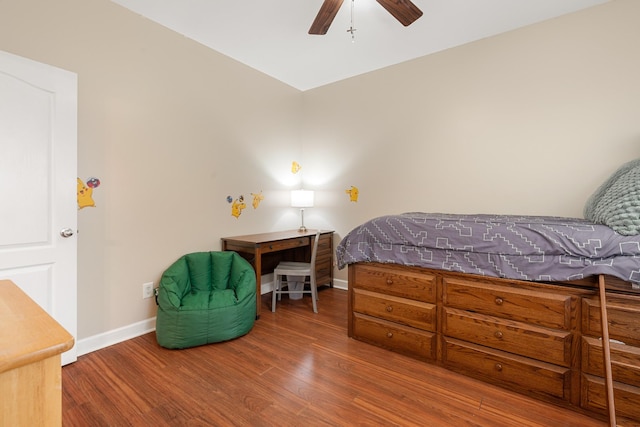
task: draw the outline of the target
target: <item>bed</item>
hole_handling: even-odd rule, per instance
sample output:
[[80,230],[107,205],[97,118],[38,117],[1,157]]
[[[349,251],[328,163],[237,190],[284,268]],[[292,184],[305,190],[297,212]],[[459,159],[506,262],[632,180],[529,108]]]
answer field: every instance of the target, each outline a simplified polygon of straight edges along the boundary
[[430,362],[467,375],[538,398],[585,411],[597,417],[607,415],[614,426],[616,415],[636,422],[640,419],[640,372],[640,159],[623,165],[590,197],[585,206],[585,219],[544,216],[434,213],[414,212],[381,216],[366,221],[347,233],[335,249],[338,268],[348,267],[349,296],[348,331],[350,337]]
[[537,216],[440,214],[414,212],[374,218],[353,229],[342,240],[336,250],[338,267],[343,268],[349,264],[360,262],[374,262],[423,267],[463,273],[531,281],[573,281],[602,274],[612,276],[631,283],[632,288],[640,289],[640,236],[623,236],[608,226],[594,223],[584,219]]

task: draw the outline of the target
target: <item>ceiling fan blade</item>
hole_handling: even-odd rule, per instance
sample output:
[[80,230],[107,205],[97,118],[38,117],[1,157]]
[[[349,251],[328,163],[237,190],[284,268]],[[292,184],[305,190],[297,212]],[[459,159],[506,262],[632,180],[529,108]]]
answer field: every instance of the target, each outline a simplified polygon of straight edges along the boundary
[[324,1],[316,17],[309,30],[308,34],[318,35],[322,35],[326,34],[339,9],[343,2],[343,0],[324,0]]
[[376,0],[381,5],[399,21],[402,25],[407,26],[411,24],[422,16],[423,12],[414,4],[409,0]]

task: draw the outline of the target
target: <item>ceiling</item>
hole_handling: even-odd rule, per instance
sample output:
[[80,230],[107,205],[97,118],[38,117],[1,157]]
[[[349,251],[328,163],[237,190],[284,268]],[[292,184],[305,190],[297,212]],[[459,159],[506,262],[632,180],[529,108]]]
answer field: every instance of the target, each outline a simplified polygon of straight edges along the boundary
[[[528,25],[610,1],[606,0],[412,0],[425,14],[409,27],[404,27],[374,0],[345,0],[326,35],[308,35],[308,30],[324,0],[111,0],[145,17],[302,91],[310,89]],[[352,4],[355,39],[347,30],[351,25]]]

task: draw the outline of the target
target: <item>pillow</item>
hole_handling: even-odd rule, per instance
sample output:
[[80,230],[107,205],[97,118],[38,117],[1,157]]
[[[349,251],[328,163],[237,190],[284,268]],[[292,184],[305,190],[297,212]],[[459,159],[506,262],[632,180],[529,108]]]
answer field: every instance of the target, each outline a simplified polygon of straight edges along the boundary
[[584,209],[584,215],[587,220],[608,226],[621,235],[640,235],[640,158],[623,165],[597,189],[587,202]]

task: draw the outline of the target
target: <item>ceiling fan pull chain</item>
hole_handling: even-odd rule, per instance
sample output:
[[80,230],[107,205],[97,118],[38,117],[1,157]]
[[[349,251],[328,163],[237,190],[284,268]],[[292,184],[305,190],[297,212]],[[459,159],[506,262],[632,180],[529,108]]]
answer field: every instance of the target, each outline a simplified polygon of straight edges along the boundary
[[354,4],[355,0],[351,0],[351,15],[350,28],[346,31],[351,33],[352,43],[355,43],[355,34],[356,28],[354,28]]

